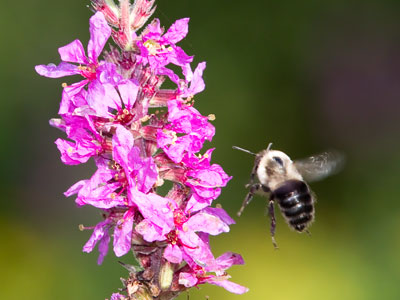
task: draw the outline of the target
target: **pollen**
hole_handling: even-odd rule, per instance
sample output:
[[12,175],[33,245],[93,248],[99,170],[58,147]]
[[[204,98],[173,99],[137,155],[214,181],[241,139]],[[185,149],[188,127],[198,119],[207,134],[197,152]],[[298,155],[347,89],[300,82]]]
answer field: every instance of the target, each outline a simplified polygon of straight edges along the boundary
[[148,115],[145,116],[140,119],[140,120],[142,123],[146,122],[152,117]]
[[68,153],[71,154],[75,151],[74,150],[72,147],[69,147],[67,150]]
[[68,86],[67,83],[65,83],[65,82],[60,85],[64,88]]
[[172,132],[172,137],[173,135],[171,144],[174,145],[175,145],[177,140],[178,140],[178,138],[175,132]]
[[209,122],[210,121],[214,121],[216,118],[215,114],[209,114],[208,117]]
[[161,47],[159,43],[153,40],[149,39],[143,44],[147,49],[148,50],[150,55],[156,55],[158,51]]

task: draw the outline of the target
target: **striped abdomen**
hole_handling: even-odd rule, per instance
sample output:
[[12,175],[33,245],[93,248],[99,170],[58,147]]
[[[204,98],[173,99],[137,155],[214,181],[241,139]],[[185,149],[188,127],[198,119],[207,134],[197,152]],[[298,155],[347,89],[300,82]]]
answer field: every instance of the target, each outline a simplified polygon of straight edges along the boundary
[[309,189],[305,182],[298,180],[288,180],[275,190],[272,192],[272,199],[279,204],[282,213],[289,225],[297,231],[302,232],[310,225],[314,217],[313,199]]

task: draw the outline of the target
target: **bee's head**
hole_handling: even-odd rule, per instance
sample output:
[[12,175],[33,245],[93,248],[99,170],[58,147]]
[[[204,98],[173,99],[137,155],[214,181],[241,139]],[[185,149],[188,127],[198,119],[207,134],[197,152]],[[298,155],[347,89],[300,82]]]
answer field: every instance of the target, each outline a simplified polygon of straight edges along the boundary
[[269,189],[272,190],[276,189],[282,183],[289,179],[297,179],[301,180],[301,177],[296,170],[289,156],[284,153],[280,151],[267,149],[262,152],[258,154],[260,158],[257,170],[257,174],[259,179],[262,184],[268,186]]
[[261,160],[261,166],[262,166],[266,169],[267,175],[271,176],[272,175],[276,174],[276,175],[280,174],[282,175],[286,174],[287,170],[287,169],[292,163],[291,159],[284,153],[280,151],[274,150],[267,150]]

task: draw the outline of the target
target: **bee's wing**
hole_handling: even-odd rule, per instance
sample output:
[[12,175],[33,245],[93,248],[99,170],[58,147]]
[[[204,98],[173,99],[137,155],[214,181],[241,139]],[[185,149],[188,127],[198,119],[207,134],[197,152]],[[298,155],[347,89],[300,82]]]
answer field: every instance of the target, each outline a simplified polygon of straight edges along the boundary
[[300,173],[307,182],[316,181],[321,180],[328,176],[329,176],[338,172],[343,168],[345,160],[345,156],[341,153],[337,151],[327,151],[325,152],[311,156],[307,158],[294,161],[295,166]]

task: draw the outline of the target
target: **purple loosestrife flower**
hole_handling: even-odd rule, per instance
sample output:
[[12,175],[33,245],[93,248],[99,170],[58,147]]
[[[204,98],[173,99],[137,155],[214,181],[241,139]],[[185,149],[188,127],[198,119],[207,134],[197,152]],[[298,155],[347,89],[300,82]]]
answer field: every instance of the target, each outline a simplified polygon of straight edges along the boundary
[[[195,266],[192,268],[188,265],[182,268],[179,274],[179,283],[184,285],[187,287],[191,287],[196,286],[200,284],[209,283],[215,285],[220,286],[224,288],[230,292],[238,294],[242,294],[248,291],[248,289],[235,283],[229,281],[230,276],[225,273],[225,270],[229,268],[233,265],[245,264],[241,256],[231,252],[227,252],[216,259],[215,269],[208,267],[204,268],[197,266]],[[210,274],[213,271],[216,275]]]
[[168,123],[163,128],[158,130],[157,135],[158,146],[163,149],[166,154],[175,162],[177,163],[181,162],[185,153],[197,153],[202,147],[205,140],[211,141],[215,133],[214,127],[208,121],[208,117],[204,117],[195,109],[179,100],[170,100],[168,103]]
[[169,76],[172,80],[178,77],[168,69],[164,67],[171,63],[181,67],[184,67],[192,62],[193,58],[187,55],[180,47],[175,45],[175,44],[181,40],[187,35],[189,18],[186,18],[175,21],[164,35],[163,30],[160,26],[160,22],[158,19],[154,19],[151,24],[146,27],[141,35],[137,40],[136,45],[141,53],[137,57],[138,61],[144,65],[149,64],[150,68],[154,70],[158,74],[163,74]]
[[[62,62],[57,66],[51,64],[36,66],[36,71],[41,75],[54,78],[78,74],[84,77],[83,81],[64,86],[59,112],[60,118],[50,120],[51,125],[65,132],[68,140],[57,139],[56,143],[61,155],[62,162],[69,165],[84,163],[93,158],[97,169],[90,178],[78,181],[65,192],[66,196],[77,196],[75,201],[78,206],[90,205],[101,210],[103,218],[93,227],[79,226],[85,230],[93,231],[83,248],[83,252],[92,252],[97,245],[99,251],[98,264],[102,263],[107,254],[112,240],[113,251],[118,258],[132,251],[141,268],[123,264],[129,270],[129,278],[123,281],[124,289],[119,293],[114,293],[110,299],[173,299],[183,291],[201,284],[208,283],[220,286],[233,293],[243,294],[247,289],[230,281],[226,270],[233,265],[244,264],[240,255],[228,252],[217,258],[213,255],[209,242],[209,236],[228,232],[234,221],[222,208],[211,207],[212,202],[221,195],[221,190],[231,179],[220,165],[211,163],[211,155],[214,149],[202,150],[206,141],[211,142],[216,130],[210,122],[215,116],[204,116],[194,108],[193,97],[205,89],[205,84],[202,76],[207,64],[200,62],[193,72],[190,64],[194,58],[188,55],[177,45],[188,33],[188,18],[178,20],[165,32],[157,18],[138,33],[154,11],[154,0],[137,0],[132,4],[127,0],[121,0],[118,5],[108,0],[92,0],[92,6],[97,12],[90,19],[90,39],[86,54],[79,39],[59,49]],[[107,53],[103,49],[110,35],[121,49],[112,47]],[[168,192],[161,194],[159,188],[168,182],[172,186]],[[170,80],[174,88],[162,89],[165,80]],[[176,74],[169,65],[178,66],[182,74]]]
[[65,164],[72,165],[86,162],[93,156],[95,156],[103,152],[104,148],[107,147],[103,138],[97,131],[90,118],[71,115],[65,115],[63,119],[62,128],[70,139],[75,143],[60,139],[55,142],[61,154],[61,159]]
[[[68,101],[77,102],[73,105],[78,108],[81,103],[79,101],[89,97],[94,90],[98,89],[102,89],[102,83],[109,81],[100,79],[108,79],[114,77],[112,66],[106,66],[103,62],[99,62],[98,58],[102,51],[111,33],[111,29],[108,25],[102,13],[96,13],[90,20],[90,38],[87,50],[88,55],[86,56],[85,51],[82,44],[79,40],[75,40],[69,44],[58,49],[62,62],[57,66],[53,64],[43,65],[39,65],[35,68],[38,73],[43,76],[52,78],[56,78],[78,74],[85,78],[85,79],[70,86],[65,86],[59,113],[62,114],[69,112],[71,105]],[[80,95],[82,88],[88,84],[88,95]],[[111,74],[101,76],[102,71]],[[76,63],[80,65],[70,64]]]

